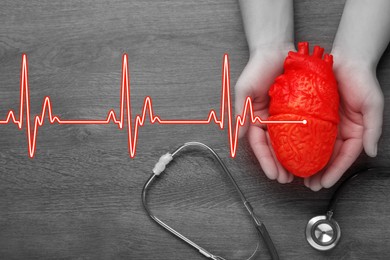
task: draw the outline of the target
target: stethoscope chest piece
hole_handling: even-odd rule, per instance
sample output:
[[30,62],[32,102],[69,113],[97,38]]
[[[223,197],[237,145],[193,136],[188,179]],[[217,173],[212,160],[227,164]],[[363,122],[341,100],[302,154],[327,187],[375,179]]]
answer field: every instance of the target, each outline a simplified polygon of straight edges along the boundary
[[341,232],[340,228],[338,224],[334,219],[330,218],[325,215],[320,215],[310,219],[306,227],[306,238],[309,244],[314,248],[321,251],[326,251],[334,248],[337,244],[341,236]]

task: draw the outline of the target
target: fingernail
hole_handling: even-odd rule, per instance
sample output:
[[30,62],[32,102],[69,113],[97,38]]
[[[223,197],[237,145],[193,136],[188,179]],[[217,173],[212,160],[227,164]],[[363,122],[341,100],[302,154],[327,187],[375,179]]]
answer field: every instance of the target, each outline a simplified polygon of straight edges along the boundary
[[327,189],[331,187],[335,184],[335,182],[331,180],[321,180],[321,185],[322,187]]
[[304,179],[304,185],[308,188],[310,188],[310,179],[306,179],[308,178]]
[[373,153],[373,156],[374,158],[377,154],[377,144],[376,142]]
[[322,189],[323,187],[319,184],[315,185],[313,185],[309,188],[313,191],[316,192]]

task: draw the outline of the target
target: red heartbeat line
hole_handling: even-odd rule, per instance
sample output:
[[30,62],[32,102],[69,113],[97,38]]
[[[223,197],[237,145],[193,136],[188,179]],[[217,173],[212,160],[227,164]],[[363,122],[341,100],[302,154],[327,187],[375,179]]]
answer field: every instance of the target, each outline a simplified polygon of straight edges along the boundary
[[31,126],[30,117],[30,96],[28,74],[28,62],[27,55],[23,53],[20,78],[20,100],[19,115],[18,120],[13,110],[10,109],[5,120],[0,120],[0,125],[10,123],[10,121],[18,126],[20,131],[23,126],[23,119],[26,118],[26,131],[29,157],[33,158],[35,154],[38,130],[44,123],[44,119],[47,112],[49,124],[89,125],[108,124],[112,123],[118,125],[118,128],[122,130],[127,123],[128,145],[128,150],[131,158],[135,158],[137,144],[139,127],[143,126],[148,114],[150,123],[167,124],[195,124],[200,125],[214,123],[223,131],[227,113],[228,127],[228,135],[230,146],[230,156],[235,158],[238,139],[239,128],[245,124],[248,112],[250,121],[253,124],[257,122],[262,124],[285,123],[293,123],[306,124],[307,120],[297,121],[277,121],[263,120],[259,117],[254,115],[251,99],[247,97],[243,111],[241,115],[236,116],[235,127],[233,125],[232,106],[230,96],[230,77],[228,56],[226,53],[223,58],[222,83],[221,99],[219,117],[215,110],[211,109],[206,119],[200,120],[164,120],[154,113],[152,99],[148,96],[145,97],[141,114],[137,114],[133,122],[131,112],[129,75],[128,66],[128,57],[125,53],[122,58],[122,70],[120,96],[120,106],[119,119],[113,109],[109,110],[105,119],[97,120],[74,120],[62,119],[58,116],[53,114],[52,104],[49,96],[46,96],[42,105],[42,110],[41,114],[34,117],[34,124]]

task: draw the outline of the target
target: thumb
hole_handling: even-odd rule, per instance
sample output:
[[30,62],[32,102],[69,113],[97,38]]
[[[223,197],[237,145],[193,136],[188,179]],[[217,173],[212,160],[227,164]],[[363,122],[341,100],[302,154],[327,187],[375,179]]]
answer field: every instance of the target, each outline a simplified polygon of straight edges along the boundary
[[237,120],[237,125],[234,127],[239,127],[238,132],[238,137],[241,138],[245,135],[247,131],[250,124],[249,125],[250,117],[250,112],[248,109],[245,114],[244,112],[245,104],[247,100],[248,97],[252,99],[252,91],[249,84],[245,84],[243,79],[242,78],[245,74],[243,73],[237,82],[236,86],[235,87],[235,109],[236,119],[238,115],[239,116],[244,120],[244,124],[243,126],[239,125]]
[[363,116],[364,131],[363,134],[363,146],[366,153],[368,155],[371,157],[375,157],[377,154],[377,144],[381,135],[382,131],[383,115],[384,103],[384,99],[383,94],[378,83],[376,81],[377,85],[374,92],[372,92],[372,96],[368,97],[371,100],[366,104],[365,104],[362,110]]

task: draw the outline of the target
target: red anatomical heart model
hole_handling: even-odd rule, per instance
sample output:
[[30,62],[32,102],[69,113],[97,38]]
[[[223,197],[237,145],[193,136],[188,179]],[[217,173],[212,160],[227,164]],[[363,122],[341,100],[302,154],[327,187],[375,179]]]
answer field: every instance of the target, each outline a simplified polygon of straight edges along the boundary
[[269,120],[307,120],[307,124],[268,124],[268,129],[272,145],[277,158],[287,170],[297,176],[306,177],[313,175],[323,168],[329,160],[332,153],[337,133],[339,98],[336,81],[332,70],[333,62],[333,57],[328,54],[323,55],[324,49],[316,45],[311,56],[309,53],[308,42],[298,43],[298,52],[289,52],[284,64],[284,73],[276,78],[269,91],[271,97],[269,110],[270,115]]

